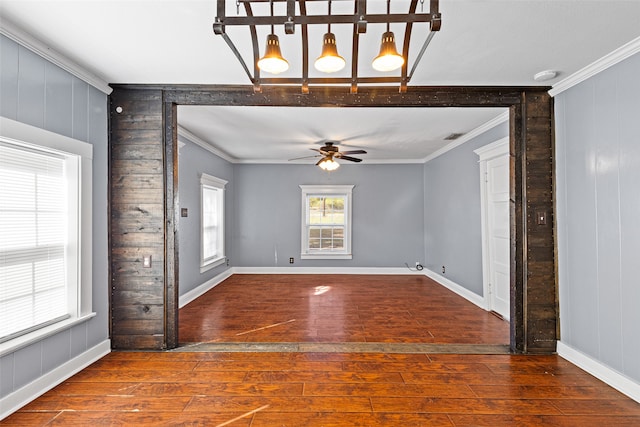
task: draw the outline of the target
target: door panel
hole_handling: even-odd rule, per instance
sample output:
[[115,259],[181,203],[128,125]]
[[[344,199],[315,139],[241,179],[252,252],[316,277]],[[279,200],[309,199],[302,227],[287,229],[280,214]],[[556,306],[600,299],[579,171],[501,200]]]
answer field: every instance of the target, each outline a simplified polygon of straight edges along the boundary
[[500,314],[507,320],[510,316],[510,240],[509,217],[509,159],[507,154],[487,161],[487,209],[490,269],[490,308]]

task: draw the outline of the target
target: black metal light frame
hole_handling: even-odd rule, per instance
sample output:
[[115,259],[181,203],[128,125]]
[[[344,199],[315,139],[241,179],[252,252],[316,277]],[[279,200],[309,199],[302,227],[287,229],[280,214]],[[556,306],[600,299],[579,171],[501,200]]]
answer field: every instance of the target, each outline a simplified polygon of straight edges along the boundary
[[[301,85],[302,93],[308,93],[310,85],[350,85],[350,93],[357,93],[359,84],[399,84],[399,92],[406,92],[407,86],[428,45],[441,26],[441,15],[439,11],[439,0],[430,0],[430,13],[415,13],[419,0],[411,0],[407,14],[367,14],[367,0],[353,0],[355,13],[347,15],[307,15],[306,3],[310,1],[329,1],[327,0],[230,0],[239,7],[240,3],[244,8],[246,16],[226,16],[226,0],[217,0],[217,15],[213,24],[214,34],[221,35],[239,61],[253,85],[255,91],[261,91],[261,85]],[[405,29],[402,55],[405,61],[398,76],[363,77],[358,75],[358,59],[359,35],[366,32],[368,23],[405,23]],[[323,77],[309,78],[308,25],[318,25],[337,24],[353,24],[351,77]],[[274,77],[262,78],[257,63],[259,56],[258,40],[256,27],[261,25],[283,25],[286,34],[294,34],[296,25],[301,26],[302,50],[302,75],[296,78],[286,77]],[[225,30],[225,26],[245,26],[249,28],[253,49],[253,74],[235,45]],[[414,23],[425,23],[430,23],[430,30],[412,67],[409,70],[408,61],[409,47]],[[286,2],[286,16],[254,16],[251,3]],[[296,3],[298,3],[300,14],[296,16]]]

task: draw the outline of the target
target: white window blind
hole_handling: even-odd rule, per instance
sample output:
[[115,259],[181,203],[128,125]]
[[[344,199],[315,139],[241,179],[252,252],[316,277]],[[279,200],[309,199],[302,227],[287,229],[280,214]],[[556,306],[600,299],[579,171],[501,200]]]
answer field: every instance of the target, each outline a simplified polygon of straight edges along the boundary
[[65,158],[58,154],[0,142],[0,343],[24,334],[50,323],[69,317],[69,303],[66,260],[68,228],[68,186],[65,176]]

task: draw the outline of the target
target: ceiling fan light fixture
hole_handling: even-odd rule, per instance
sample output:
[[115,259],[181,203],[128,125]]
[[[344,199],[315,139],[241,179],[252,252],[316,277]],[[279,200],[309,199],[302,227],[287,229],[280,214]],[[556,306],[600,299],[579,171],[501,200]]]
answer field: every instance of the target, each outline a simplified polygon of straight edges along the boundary
[[322,53],[315,61],[314,65],[317,70],[326,73],[333,73],[342,70],[346,64],[346,60],[338,54],[335,36],[332,32],[324,33]]
[[282,56],[278,36],[272,33],[267,36],[266,48],[264,56],[256,63],[261,70],[273,74],[279,74],[289,69],[289,63]]
[[333,171],[339,168],[340,164],[332,158],[333,157],[328,156],[319,161],[317,165],[322,169],[326,171]]
[[382,72],[386,72],[395,70],[399,68],[404,64],[404,57],[397,52],[395,41],[395,36],[393,32],[389,31],[383,33],[382,38],[379,55],[373,60],[372,65],[375,70]]

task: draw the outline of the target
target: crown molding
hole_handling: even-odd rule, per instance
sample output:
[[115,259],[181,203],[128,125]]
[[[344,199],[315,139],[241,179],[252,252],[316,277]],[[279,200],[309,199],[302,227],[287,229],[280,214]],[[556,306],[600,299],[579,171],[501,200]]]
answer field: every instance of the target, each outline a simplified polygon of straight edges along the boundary
[[638,37],[587,66],[552,86],[548,93],[553,97],[561,93],[616,64],[640,52],[640,37]]
[[4,18],[0,20],[0,33],[12,40],[73,75],[106,94],[109,95],[113,90],[106,81],[85,69],[81,66],[34,37]]
[[422,163],[426,163],[465,143],[495,127],[509,120],[509,111],[507,110],[498,116],[481,125],[462,136],[458,139],[438,150],[420,161]]
[[218,149],[213,146],[199,137],[195,135],[183,127],[178,125],[178,137],[193,143],[215,155],[231,163],[238,163],[238,159],[237,159]]
[[[363,159],[363,163],[341,163],[341,166],[357,165],[376,164],[423,164],[425,160],[419,159]],[[242,164],[278,164],[301,165],[308,165],[313,163],[301,161],[275,160],[249,159],[243,159],[241,160],[236,160],[235,163]]]

